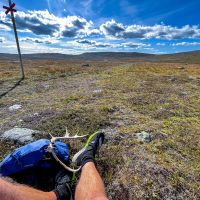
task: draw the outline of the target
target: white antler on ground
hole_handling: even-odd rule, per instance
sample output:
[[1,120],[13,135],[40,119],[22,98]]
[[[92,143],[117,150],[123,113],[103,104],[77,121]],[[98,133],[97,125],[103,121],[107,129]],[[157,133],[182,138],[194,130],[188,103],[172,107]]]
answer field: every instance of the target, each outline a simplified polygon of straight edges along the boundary
[[61,165],[67,170],[71,172],[77,172],[81,169],[81,165],[79,168],[75,169],[72,168],[63,163],[57,156],[54,150],[53,144],[51,142],[50,145],[48,147],[48,152],[52,153],[53,156],[58,163],[60,163],[60,165]]
[[69,132],[68,131],[66,126],[66,134],[62,137],[55,137],[50,134],[51,138],[51,143],[53,143],[57,140],[62,139],[80,139],[85,137],[89,135],[88,134],[86,135],[80,136],[76,134],[75,136],[70,136]]
[[64,136],[62,137],[55,137],[50,134],[51,138],[50,142],[51,140],[51,142],[49,146],[48,145],[48,150],[51,154],[52,152],[52,154],[56,161],[60,163],[66,170],[73,172],[77,172],[82,168],[80,167],[76,169],[73,169],[63,163],[57,156],[54,150],[53,143],[55,143],[56,140],[63,139],[78,139],[83,138],[87,136],[88,136],[88,134],[86,135],[80,136],[76,134],[75,136],[70,136],[69,132],[68,131],[66,126],[66,132]]

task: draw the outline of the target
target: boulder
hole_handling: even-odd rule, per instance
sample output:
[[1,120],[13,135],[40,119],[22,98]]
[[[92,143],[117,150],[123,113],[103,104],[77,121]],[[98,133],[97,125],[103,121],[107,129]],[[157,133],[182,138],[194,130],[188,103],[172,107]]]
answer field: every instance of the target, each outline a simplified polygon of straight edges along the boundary
[[1,135],[1,139],[6,140],[11,140],[17,143],[24,144],[31,142],[34,140],[34,135],[37,133],[39,133],[39,131],[29,129],[25,128],[14,128],[12,129],[11,129],[5,132]]

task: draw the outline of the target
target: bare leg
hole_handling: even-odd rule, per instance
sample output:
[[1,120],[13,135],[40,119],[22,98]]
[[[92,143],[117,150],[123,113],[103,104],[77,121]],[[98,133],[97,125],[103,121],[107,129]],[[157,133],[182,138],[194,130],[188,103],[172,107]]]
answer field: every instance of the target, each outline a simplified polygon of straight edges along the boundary
[[55,200],[57,199],[55,193],[53,192],[43,192],[26,186],[18,184],[13,184],[4,180],[0,178],[0,199],[3,200]]
[[81,177],[76,189],[75,196],[75,200],[108,200],[105,196],[105,191],[103,182],[93,162],[88,162],[83,166],[81,174]]

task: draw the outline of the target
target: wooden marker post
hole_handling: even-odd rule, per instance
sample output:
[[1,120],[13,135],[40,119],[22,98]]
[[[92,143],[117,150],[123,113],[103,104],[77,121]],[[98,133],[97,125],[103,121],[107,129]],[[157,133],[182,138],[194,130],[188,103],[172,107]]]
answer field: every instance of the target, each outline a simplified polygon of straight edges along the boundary
[[14,9],[15,5],[15,3],[12,3],[11,0],[8,0],[9,6],[10,7],[4,6],[3,5],[4,10],[5,8],[6,10],[5,14],[7,15],[10,11],[11,15],[11,17],[13,25],[14,32],[17,46],[18,53],[20,62],[21,68],[22,79],[26,78],[25,77],[23,64],[22,59],[20,47],[19,42],[17,31],[16,26],[14,15],[14,12],[18,12],[16,11],[18,10]]

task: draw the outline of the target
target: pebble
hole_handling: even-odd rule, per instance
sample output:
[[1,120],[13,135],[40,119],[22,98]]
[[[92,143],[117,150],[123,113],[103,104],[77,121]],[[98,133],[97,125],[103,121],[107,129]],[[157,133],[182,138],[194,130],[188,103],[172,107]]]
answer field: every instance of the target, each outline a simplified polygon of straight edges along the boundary
[[181,66],[182,67],[178,67],[178,69],[185,69],[185,67]]
[[143,131],[139,133],[137,133],[137,136],[138,140],[143,142],[147,143],[151,142],[151,137],[150,133]]
[[18,110],[22,108],[22,105],[18,104],[14,104],[16,105],[13,105],[8,108],[10,112],[11,111],[15,111]]
[[94,90],[93,93],[97,94],[102,92],[102,90],[100,89],[96,89],[98,90]]
[[181,92],[180,95],[183,96],[187,96],[189,94],[186,92]]

